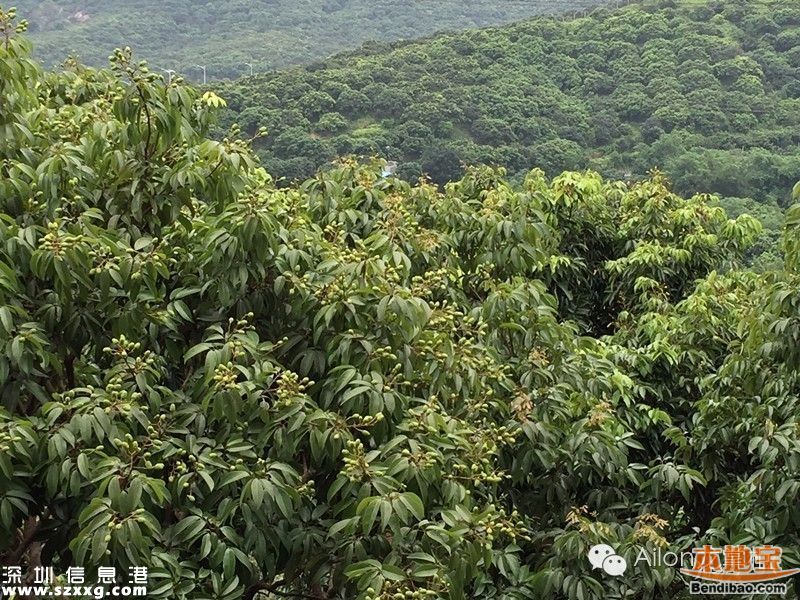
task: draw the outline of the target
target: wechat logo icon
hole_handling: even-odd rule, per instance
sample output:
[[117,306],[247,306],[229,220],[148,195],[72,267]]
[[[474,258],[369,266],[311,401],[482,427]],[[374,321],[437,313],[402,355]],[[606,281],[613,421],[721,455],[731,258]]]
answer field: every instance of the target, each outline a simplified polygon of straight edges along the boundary
[[624,558],[616,554],[615,550],[610,546],[606,544],[598,544],[591,547],[587,556],[594,569],[601,569],[610,576],[620,576],[627,570],[627,563]]

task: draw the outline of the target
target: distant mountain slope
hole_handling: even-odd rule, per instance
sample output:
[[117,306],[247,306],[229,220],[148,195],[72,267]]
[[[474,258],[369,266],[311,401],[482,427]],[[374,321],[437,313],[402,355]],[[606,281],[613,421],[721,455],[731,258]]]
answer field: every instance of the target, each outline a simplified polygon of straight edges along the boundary
[[316,65],[243,80],[222,89],[237,114],[230,116],[251,131],[265,125],[271,132],[260,149],[270,171],[292,178],[306,176],[338,154],[380,154],[400,162],[399,173],[411,178],[424,171],[440,182],[459,177],[462,163],[492,163],[506,166],[513,173],[536,163],[553,174],[566,169],[591,167],[611,177],[639,177],[655,166],[666,170],[681,193],[704,191],[771,204],[785,201],[800,172],[800,2],[741,0],[719,2],[658,0],[614,10],[596,10],[592,16],[566,21],[537,18],[508,26],[443,35],[419,41],[341,55]]
[[141,56],[164,68],[174,69],[197,78],[200,73],[195,64],[207,65],[209,79],[235,77],[249,72],[248,62],[258,71],[306,63],[345,49],[358,48],[364,41],[414,38],[445,29],[461,29],[509,22],[539,14],[588,9],[601,4],[603,0],[358,0],[98,0],[18,0],[15,4],[32,25],[30,36],[35,44],[37,55],[47,64],[60,63],[68,53],[76,53],[88,64],[104,64],[109,53],[119,45],[130,45]]

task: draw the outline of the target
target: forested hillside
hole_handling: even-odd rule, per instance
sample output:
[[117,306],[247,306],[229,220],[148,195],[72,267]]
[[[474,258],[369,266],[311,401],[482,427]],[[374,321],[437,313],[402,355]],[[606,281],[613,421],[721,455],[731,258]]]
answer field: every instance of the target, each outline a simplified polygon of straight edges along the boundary
[[[224,100],[176,81],[167,84],[121,49],[107,71],[69,65],[64,72],[45,72],[30,58],[23,27],[0,8],[0,417],[0,565],[18,565],[32,577],[36,567],[51,566],[62,585],[67,567],[85,568],[87,584],[99,567],[148,568],[147,598],[168,600],[310,598],[317,600],[401,600],[687,598],[686,585],[671,566],[634,563],[638,553],[732,544],[780,546],[785,567],[800,565],[800,351],[800,207],[790,209],[783,236],[786,263],[764,274],[740,269],[743,254],[759,233],[759,224],[747,215],[732,220],[706,196],[680,197],[659,172],[640,182],[614,181],[587,170],[549,178],[538,168],[511,184],[502,169],[477,166],[444,187],[381,176],[382,163],[345,162],[302,183],[282,185],[260,166],[236,128],[217,141],[208,137]],[[629,571],[616,578],[592,568],[586,553],[595,544],[609,544],[628,561]]]
[[61,63],[68,53],[77,53],[86,64],[106,65],[108,54],[123,41],[160,68],[175,70],[196,81],[202,76],[195,65],[206,65],[209,79],[234,78],[249,73],[251,64],[256,72],[308,62],[341,50],[355,48],[371,40],[411,39],[445,29],[462,29],[509,22],[541,13],[557,13],[593,8],[606,0],[499,0],[488,2],[476,0],[91,0],[18,0],[15,4],[30,21],[36,56],[48,65]]
[[536,163],[552,176],[566,169],[590,167],[612,178],[640,178],[656,165],[668,174],[679,193],[714,192],[733,199],[726,205],[737,213],[745,208],[772,224],[782,219],[778,205],[785,205],[800,169],[800,3],[780,0],[707,2],[665,0],[640,3],[617,10],[600,10],[587,17],[564,21],[539,18],[504,27],[445,35],[412,43],[399,43],[368,51],[351,52],[309,67],[245,79],[222,90],[238,120],[249,132],[265,125],[270,133],[258,146],[270,172],[296,179],[308,176],[339,154],[378,154],[400,162],[399,173],[410,180],[425,172],[440,183],[461,176],[462,164],[495,163],[516,174]]

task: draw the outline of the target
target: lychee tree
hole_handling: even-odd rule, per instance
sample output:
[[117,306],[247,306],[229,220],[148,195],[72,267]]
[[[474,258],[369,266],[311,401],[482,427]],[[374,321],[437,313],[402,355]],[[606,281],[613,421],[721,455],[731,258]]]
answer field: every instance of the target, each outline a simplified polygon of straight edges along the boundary
[[[738,485],[767,482],[749,494],[775,543],[796,543],[796,528],[775,503],[795,498],[794,371],[788,359],[793,272],[759,275],[735,270],[738,258],[759,231],[752,218],[727,219],[711,197],[679,198],[661,175],[631,186],[587,173],[566,173],[551,182],[535,169],[519,187],[509,184],[502,169],[476,167],[445,187],[381,177],[381,165],[346,160],[300,185],[280,186],[257,162],[236,127],[221,141],[207,138],[222,98],[155,75],[121,49],[104,71],[69,63],[61,73],[45,73],[31,61],[12,12],[0,12],[0,431],[0,559],[4,565],[54,566],[60,578],[68,566],[149,567],[149,598],[584,598],[681,590],[670,569],[647,569],[635,578],[607,581],[584,560],[590,545],[607,542],[629,557],[637,545],[683,547],[740,533],[743,504],[729,501]],[[772,344],[768,367],[785,383],[762,443],[763,411],[751,409],[764,344]]]

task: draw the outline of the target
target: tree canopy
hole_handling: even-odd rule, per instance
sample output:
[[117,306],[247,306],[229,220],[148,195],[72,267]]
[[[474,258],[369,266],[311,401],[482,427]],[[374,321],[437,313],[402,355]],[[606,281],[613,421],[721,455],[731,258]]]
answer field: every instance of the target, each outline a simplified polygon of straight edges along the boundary
[[[649,0],[619,8],[601,8],[584,17],[564,19],[540,17],[502,27],[446,34],[414,42],[397,42],[333,57],[312,66],[249,78],[223,86],[220,93],[231,101],[227,123],[247,113],[246,128],[268,127],[269,133],[256,147],[271,174],[299,180],[311,176],[338,154],[376,154],[409,166],[400,171],[412,181],[423,171],[442,184],[463,174],[462,166],[482,163],[502,166],[518,179],[534,164],[553,177],[565,169],[593,169],[612,179],[641,179],[655,165],[668,175],[678,193],[688,195],[700,191],[757,201],[767,221],[781,220],[800,167],[798,56],[790,40],[800,32],[800,5],[774,0],[718,2],[675,2],[671,0]],[[290,127],[292,139],[314,140],[301,146],[283,144],[281,134]],[[330,96],[324,114],[313,101],[320,91]],[[760,262],[778,264],[774,248]],[[326,126],[332,117],[346,125]],[[776,229],[765,240],[777,237]]]
[[739,268],[744,255],[761,226],[745,213],[732,220],[710,195],[679,196],[657,170],[638,183],[609,180],[590,170],[549,176],[535,168],[513,184],[502,168],[474,167],[445,186],[381,176],[381,164],[347,160],[296,185],[281,185],[261,166],[236,127],[218,141],[207,136],[225,100],[156,75],[121,49],[105,71],[69,64],[63,72],[42,72],[11,13],[0,11],[0,495],[0,563],[24,565],[150,567],[149,597],[176,599],[276,598],[616,598],[653,594],[680,597],[685,587],[669,567],[641,567],[632,578],[603,578],[585,560],[591,544],[610,543],[631,562],[638,547],[684,550],[700,543],[769,543],[784,546],[786,563],[799,563],[798,344],[800,333],[800,208],[790,210],[784,232],[785,266],[762,274]]

